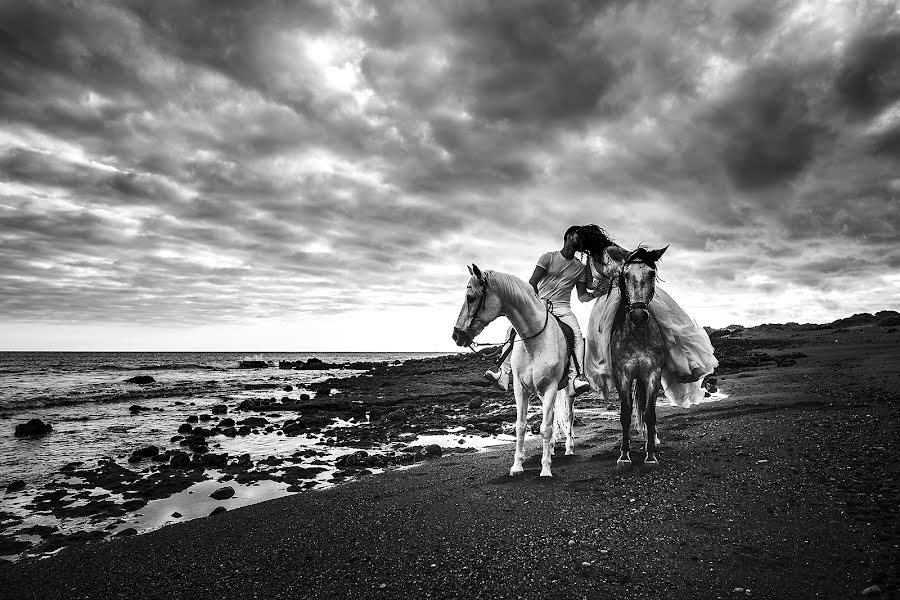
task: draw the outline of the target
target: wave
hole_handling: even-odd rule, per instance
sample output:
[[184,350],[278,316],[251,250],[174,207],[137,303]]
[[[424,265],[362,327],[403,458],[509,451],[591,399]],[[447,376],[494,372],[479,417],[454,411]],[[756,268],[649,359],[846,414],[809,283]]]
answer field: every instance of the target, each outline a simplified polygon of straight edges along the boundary
[[[192,363],[164,363],[162,364],[124,365],[114,364],[85,365],[73,370],[77,372],[87,373],[97,371],[136,371],[189,370],[225,371],[229,368]],[[72,368],[72,365],[49,365],[50,368]]]
[[229,387],[224,387],[218,382],[192,382],[166,387],[156,387],[133,390],[109,389],[102,391],[83,393],[75,393],[64,396],[50,395],[32,396],[24,400],[4,401],[0,400],[0,410],[9,411],[16,411],[32,408],[63,406],[96,402],[103,403],[111,403],[124,402],[138,403],[142,400],[151,400],[165,398],[182,398],[210,392],[223,393],[227,391]]

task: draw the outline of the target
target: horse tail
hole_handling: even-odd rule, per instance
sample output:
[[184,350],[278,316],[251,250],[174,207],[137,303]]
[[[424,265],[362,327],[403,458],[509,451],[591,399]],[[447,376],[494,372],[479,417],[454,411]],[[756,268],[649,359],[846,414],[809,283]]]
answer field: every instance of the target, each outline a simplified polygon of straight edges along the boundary
[[554,412],[554,428],[553,441],[555,441],[560,433],[564,439],[568,436],[568,428],[572,417],[570,409],[568,394],[566,389],[562,389],[556,393]]
[[637,429],[642,435],[646,436],[646,425],[644,419],[644,414],[647,404],[647,391],[643,382],[638,379],[633,382],[632,387],[632,421]]

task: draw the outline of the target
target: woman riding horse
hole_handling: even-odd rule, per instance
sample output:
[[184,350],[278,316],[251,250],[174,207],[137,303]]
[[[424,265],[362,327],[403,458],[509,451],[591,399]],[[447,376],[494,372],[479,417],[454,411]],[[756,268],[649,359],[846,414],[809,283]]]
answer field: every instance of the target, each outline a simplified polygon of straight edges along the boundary
[[[662,381],[666,396],[676,405],[684,407],[697,402],[703,397],[702,379],[718,366],[708,335],[664,290],[657,286],[655,295],[649,305],[649,311],[659,325],[666,347]],[[601,227],[592,224],[583,226],[580,231],[581,251],[586,252],[593,264],[594,288],[603,292],[592,309],[587,336],[585,367],[586,375],[595,388],[606,392],[609,374],[605,358],[608,354],[609,336],[620,292],[613,283],[621,270],[628,251],[615,244]]]

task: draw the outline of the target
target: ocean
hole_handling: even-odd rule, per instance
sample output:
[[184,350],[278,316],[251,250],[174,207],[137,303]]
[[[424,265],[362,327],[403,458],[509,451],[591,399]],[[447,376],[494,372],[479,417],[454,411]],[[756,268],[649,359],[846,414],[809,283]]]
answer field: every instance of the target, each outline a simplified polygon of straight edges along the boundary
[[[90,466],[107,457],[121,461],[137,447],[151,445],[168,446],[170,437],[187,416],[210,411],[210,406],[226,402],[233,405],[247,398],[286,397],[296,400],[314,384],[332,377],[349,377],[361,371],[340,368],[324,370],[279,370],[278,361],[305,361],[313,357],[334,365],[358,362],[393,362],[443,355],[448,353],[371,353],[349,352],[276,353],[146,352],[0,352],[0,490],[18,479],[39,486],[51,483],[64,465],[76,461]],[[291,452],[314,442],[303,438],[264,436],[224,439],[220,449],[236,455],[249,452],[255,460]],[[52,434],[37,438],[14,438],[15,426],[35,417],[53,426]],[[239,368],[241,360],[265,361],[272,366],[258,369]],[[145,385],[124,382],[135,375],[150,375],[156,382]],[[278,384],[278,389],[246,389],[253,384]],[[134,404],[147,409],[134,413],[128,409]],[[10,499],[8,494],[0,503],[1,512]],[[290,384],[292,391],[282,389]]]

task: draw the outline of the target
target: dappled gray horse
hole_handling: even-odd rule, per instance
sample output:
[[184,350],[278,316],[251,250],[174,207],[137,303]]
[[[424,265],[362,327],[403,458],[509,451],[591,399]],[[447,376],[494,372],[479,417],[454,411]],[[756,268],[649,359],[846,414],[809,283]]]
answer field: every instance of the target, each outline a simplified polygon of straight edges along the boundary
[[654,468],[658,466],[656,455],[656,397],[661,388],[661,376],[665,361],[665,346],[659,326],[648,308],[655,292],[656,263],[667,249],[651,250],[639,248],[626,256],[618,276],[619,302],[610,334],[610,373],[617,389],[620,400],[620,419],[623,435],[620,457],[617,461],[617,470],[625,470],[632,466],[630,455],[630,431],[633,417],[640,430],[645,431],[646,449],[645,467]]

